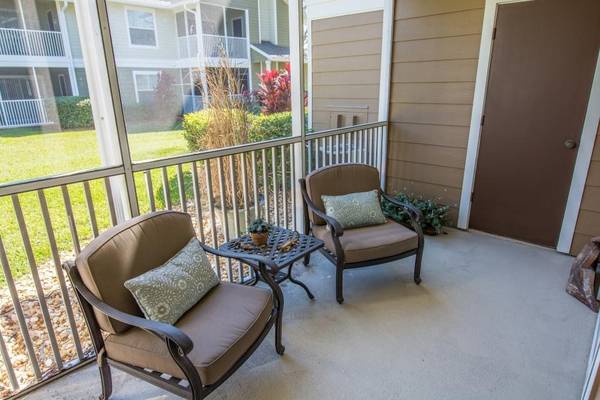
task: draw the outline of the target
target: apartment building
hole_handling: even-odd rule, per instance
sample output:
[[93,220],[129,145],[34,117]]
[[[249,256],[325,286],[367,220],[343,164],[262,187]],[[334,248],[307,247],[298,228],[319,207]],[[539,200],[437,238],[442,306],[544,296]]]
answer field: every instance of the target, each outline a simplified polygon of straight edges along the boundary
[[[172,101],[182,113],[197,110],[208,103],[210,95],[202,97],[206,93],[205,72],[211,68],[219,68],[225,56],[228,64],[236,71],[242,90],[249,91],[256,87],[256,75],[263,69],[289,60],[289,40],[287,23],[288,5],[286,0],[213,0],[209,1],[153,0],[112,0],[108,10],[122,101],[126,114],[133,115],[151,101],[159,80],[167,75],[173,97]],[[0,128],[57,124],[57,116],[54,98],[62,96],[89,96],[75,5],[72,0],[59,1],[39,0],[0,0]]]

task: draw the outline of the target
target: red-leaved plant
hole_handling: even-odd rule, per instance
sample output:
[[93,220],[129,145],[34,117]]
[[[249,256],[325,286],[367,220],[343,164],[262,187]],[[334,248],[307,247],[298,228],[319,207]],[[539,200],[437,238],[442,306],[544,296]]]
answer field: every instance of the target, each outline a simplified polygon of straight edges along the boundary
[[255,96],[261,108],[261,114],[268,114],[289,111],[291,110],[291,90],[290,67],[287,63],[283,70],[266,70],[258,74],[259,82],[259,87],[255,92]]

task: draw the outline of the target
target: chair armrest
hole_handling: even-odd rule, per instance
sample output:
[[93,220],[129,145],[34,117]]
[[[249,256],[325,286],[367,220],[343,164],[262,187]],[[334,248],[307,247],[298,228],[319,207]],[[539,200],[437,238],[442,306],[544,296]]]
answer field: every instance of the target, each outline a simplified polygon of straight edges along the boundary
[[330,228],[334,236],[338,237],[342,236],[344,232],[342,227],[340,223],[317,208],[317,207],[311,199],[306,190],[306,184],[304,179],[301,179],[301,192],[305,203],[310,210],[312,212],[324,220]]
[[270,268],[272,273],[277,272],[279,268],[277,266],[273,261],[265,257],[251,254],[241,254],[219,250],[206,245],[204,243],[200,242],[201,247],[207,252],[216,256],[227,258],[232,258],[244,262],[255,261],[258,265],[258,272],[264,282],[266,282],[275,295],[276,305],[279,309],[281,303],[283,305],[283,295],[281,289],[267,269],[267,265]]
[[402,202],[399,200],[389,195],[382,191],[380,191],[381,196],[387,201],[393,204],[394,206],[402,208],[406,210],[411,218],[416,222],[420,222],[422,219],[422,214],[420,210],[411,204]]
[[66,270],[73,285],[79,293],[90,305],[109,317],[130,326],[139,328],[149,332],[159,337],[164,340],[168,340],[176,344],[184,354],[188,354],[193,348],[193,342],[183,331],[176,327],[162,322],[151,320],[123,312],[105,303],[101,300],[88,289],[83,282],[75,265],[71,260],[63,264],[63,268]]

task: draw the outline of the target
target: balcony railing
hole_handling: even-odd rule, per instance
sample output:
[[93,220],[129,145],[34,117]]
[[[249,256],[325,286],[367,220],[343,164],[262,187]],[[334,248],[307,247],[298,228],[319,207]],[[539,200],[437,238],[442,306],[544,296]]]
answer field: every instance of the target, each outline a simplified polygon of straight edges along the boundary
[[[204,56],[210,58],[217,58],[226,56],[231,59],[248,59],[248,43],[247,38],[204,34],[202,36],[203,40]],[[197,40],[199,35],[191,35],[178,38],[179,53],[182,58],[196,57],[199,53]]]
[[[135,200],[141,213],[164,209],[174,209],[191,214],[198,237],[207,244],[215,247],[243,233],[251,220],[259,216],[274,224],[296,229],[297,214],[297,179],[312,170],[327,165],[348,162],[366,163],[381,169],[385,158],[383,145],[387,123],[381,122],[309,134],[304,141],[299,137],[290,137],[173,157],[134,163],[130,172],[119,166],[12,184],[0,185],[0,201],[9,201],[14,215],[4,215],[2,224],[13,220],[21,234],[18,238],[0,238],[0,298],[9,299],[0,318],[9,318],[14,328],[0,330],[0,360],[6,373],[6,381],[0,381],[0,388],[14,394],[41,384],[51,377],[85,363],[94,356],[86,327],[72,290],[61,269],[61,263],[74,257],[85,245],[103,230],[117,223],[117,214],[111,181],[131,173],[136,189],[123,191],[136,194]],[[213,259],[213,264],[222,280],[244,283],[252,273],[247,267],[235,262]],[[35,258],[33,249],[43,243],[49,245],[50,260]],[[305,171],[296,169],[296,157],[304,157]],[[41,227],[31,225],[31,215],[36,215]],[[27,274],[15,278],[15,271],[28,269]],[[86,201],[73,202],[75,192]],[[68,226],[68,232],[64,229],[59,233],[55,226]]]
[[10,128],[43,125],[53,123],[49,118],[44,99],[22,99],[20,100],[0,100],[0,128]]
[[63,44],[62,32],[56,31],[26,30],[20,29],[0,28],[0,55],[26,56],[65,57],[65,50]]

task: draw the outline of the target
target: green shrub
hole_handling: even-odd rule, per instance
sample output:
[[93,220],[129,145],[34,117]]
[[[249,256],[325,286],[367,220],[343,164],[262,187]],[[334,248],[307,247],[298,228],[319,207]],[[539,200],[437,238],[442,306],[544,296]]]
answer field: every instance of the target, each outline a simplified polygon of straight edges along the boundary
[[283,137],[291,136],[292,132],[292,117],[291,112],[280,112],[267,115],[251,115],[250,120],[249,141],[256,142]]
[[[395,197],[402,202],[411,204],[420,210],[423,216],[421,222],[421,226],[424,232],[430,234],[436,234],[443,233],[443,227],[447,225],[448,212],[449,206],[445,205],[441,205],[431,200],[411,197],[403,193],[398,193]],[[408,224],[409,218],[408,213],[401,208],[395,206],[389,202],[384,200],[381,205],[386,216],[400,223]]]
[[[292,117],[290,112],[282,112],[268,115],[255,115],[251,113],[247,113],[248,129],[248,142],[256,142],[290,136],[292,128]],[[207,137],[210,127],[211,116],[212,111],[209,109],[183,115],[183,121],[184,137],[190,150],[197,151],[206,149],[200,144],[210,142]]]
[[94,124],[91,103],[89,98],[76,96],[67,96],[65,97],[57,97],[55,98],[59,121],[62,129],[79,129],[83,128],[88,129],[94,129]]

